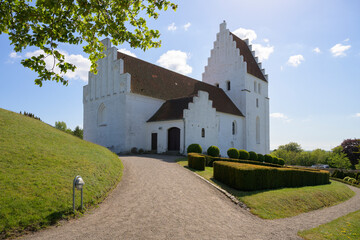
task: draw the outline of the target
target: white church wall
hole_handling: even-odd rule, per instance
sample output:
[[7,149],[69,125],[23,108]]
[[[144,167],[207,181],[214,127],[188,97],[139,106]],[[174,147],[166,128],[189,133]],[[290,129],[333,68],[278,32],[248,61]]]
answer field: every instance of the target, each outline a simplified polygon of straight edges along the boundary
[[[243,117],[233,115],[219,112],[217,112],[217,116],[219,120],[219,125],[218,148],[219,146],[221,156],[227,157],[227,150],[230,148],[243,149],[245,148],[244,144],[245,140],[244,135],[245,134],[244,130],[245,118]],[[233,133],[233,122],[235,128]]]
[[[204,152],[206,152],[207,148],[212,145],[218,145],[218,119],[216,116],[216,109],[212,107],[212,102],[209,98],[209,94],[203,91],[199,91],[197,96],[193,97],[193,102],[189,103],[188,109],[184,109],[183,115],[185,120],[185,151],[190,144],[196,143],[200,144]],[[202,132],[203,128],[205,134],[203,138]]]
[[146,150],[151,150],[151,134],[153,133],[157,133],[157,153],[163,153],[168,151],[168,130],[171,128],[176,127],[180,129],[180,153],[184,153],[184,123],[183,118],[179,120],[160,121],[158,122],[148,122],[147,125],[147,129],[146,136],[144,139],[146,142]]

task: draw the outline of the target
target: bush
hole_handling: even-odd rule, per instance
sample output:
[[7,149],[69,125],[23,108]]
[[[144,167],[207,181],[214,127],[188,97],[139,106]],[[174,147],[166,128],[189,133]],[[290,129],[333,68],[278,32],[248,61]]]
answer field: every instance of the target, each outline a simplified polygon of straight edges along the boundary
[[210,146],[207,150],[207,155],[214,157],[218,157],[220,153],[219,148],[216,146]]
[[202,171],[205,170],[205,163],[206,161],[205,156],[201,155],[197,153],[188,153],[188,166],[191,168]]
[[278,158],[273,156],[273,160],[272,163],[277,164],[279,164],[279,159]]
[[264,162],[264,155],[262,154],[257,154],[257,161],[262,162]]
[[131,148],[131,153],[133,154],[137,154],[138,152],[137,148],[136,147],[132,147],[134,148]]
[[229,158],[238,159],[239,157],[239,152],[238,150],[234,148],[230,148],[229,150],[228,148],[227,154]]
[[278,168],[254,165],[231,162],[217,161],[214,164],[214,178],[236,189],[240,190],[251,191],[265,189],[271,189],[287,187],[295,187],[325,184],[329,183],[329,173],[323,170],[317,171],[310,171],[292,168]]
[[141,147],[138,151],[139,154],[143,154],[144,152],[144,151]]
[[267,154],[265,154],[264,157],[264,161],[268,163],[272,163],[273,161],[273,157],[271,155]]
[[202,149],[200,145],[198,144],[193,143],[195,144],[190,144],[187,149],[187,153],[202,153]]
[[257,161],[258,157],[258,156],[254,151],[250,151],[249,154],[249,160]]
[[244,159],[245,160],[249,159],[249,152],[248,152],[245,150],[239,150],[239,159]]
[[284,159],[280,158],[277,160],[279,161],[278,164],[283,166],[285,163]]

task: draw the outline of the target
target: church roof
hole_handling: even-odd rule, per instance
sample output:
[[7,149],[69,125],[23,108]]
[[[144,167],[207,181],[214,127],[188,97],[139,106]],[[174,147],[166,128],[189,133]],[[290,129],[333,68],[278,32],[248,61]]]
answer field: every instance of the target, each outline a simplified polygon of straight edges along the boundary
[[191,98],[198,93],[199,90],[205,91],[209,93],[209,99],[213,101],[213,106],[217,111],[240,116],[244,116],[222,89],[212,85],[194,79],[144,61],[134,57],[118,52],[116,58],[124,60],[124,72],[131,74],[131,92],[142,95],[159,99],[168,100],[160,108],[157,113],[157,116],[152,116],[164,120],[169,120],[176,116],[176,119],[182,118],[182,110],[188,107],[185,98]]
[[188,108],[188,104],[193,101],[193,97],[183,97],[185,98],[171,99],[166,101],[158,110],[148,121],[149,122],[160,121],[169,120],[182,119],[183,117],[183,110]]
[[267,81],[252,53],[248,46],[246,42],[242,40],[238,37],[232,33],[230,32],[231,36],[232,34],[233,39],[236,43],[236,47],[240,50],[240,55],[242,55],[244,59],[244,60],[247,64],[247,72],[252,75],[267,82]]

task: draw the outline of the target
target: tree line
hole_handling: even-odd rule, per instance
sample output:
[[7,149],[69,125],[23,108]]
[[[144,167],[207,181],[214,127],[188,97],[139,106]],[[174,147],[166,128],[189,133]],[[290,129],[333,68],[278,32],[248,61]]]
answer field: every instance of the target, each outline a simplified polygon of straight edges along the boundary
[[83,139],[83,129],[82,129],[78,126],[76,126],[74,130],[72,130],[69,128],[67,128],[67,126],[65,122],[63,121],[58,121],[56,122],[55,123],[55,128],[56,128],[65,132],[71,134],[80,138]]

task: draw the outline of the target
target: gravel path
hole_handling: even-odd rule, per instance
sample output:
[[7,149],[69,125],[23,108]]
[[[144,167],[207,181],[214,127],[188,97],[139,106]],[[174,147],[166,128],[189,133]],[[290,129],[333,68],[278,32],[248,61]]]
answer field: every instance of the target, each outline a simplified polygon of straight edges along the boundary
[[104,202],[96,209],[82,218],[63,223],[62,225],[24,236],[25,239],[156,239],[299,239],[296,234],[300,230],[311,228],[330,221],[355,210],[360,209],[360,189],[352,188],[357,194],[354,198],[336,206],[299,215],[291,218],[275,220],[263,220],[236,205],[223,194],[190,171],[175,163],[176,156],[147,155],[143,157],[127,156],[121,158],[124,164],[124,173],[122,181]]

